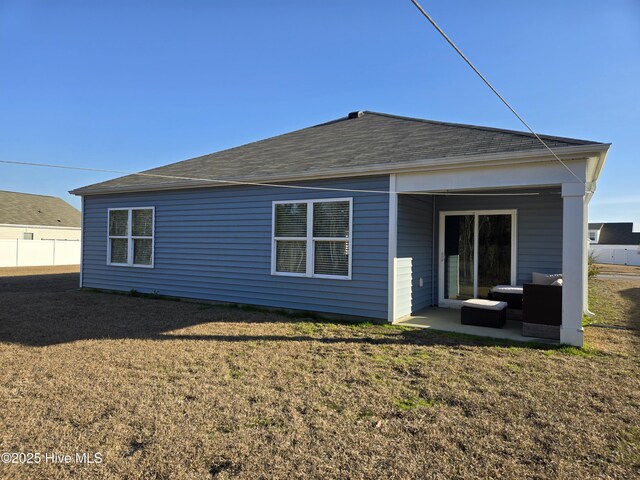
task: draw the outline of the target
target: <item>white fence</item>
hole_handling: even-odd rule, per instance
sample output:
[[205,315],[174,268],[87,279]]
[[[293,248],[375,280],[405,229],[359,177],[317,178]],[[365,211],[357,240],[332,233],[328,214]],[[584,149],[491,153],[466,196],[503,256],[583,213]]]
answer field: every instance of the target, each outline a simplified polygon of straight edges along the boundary
[[636,245],[589,245],[589,253],[597,263],[610,264],[627,265],[640,266],[640,246]]
[[80,241],[76,240],[0,240],[0,267],[44,266],[61,265],[71,265],[80,263]]

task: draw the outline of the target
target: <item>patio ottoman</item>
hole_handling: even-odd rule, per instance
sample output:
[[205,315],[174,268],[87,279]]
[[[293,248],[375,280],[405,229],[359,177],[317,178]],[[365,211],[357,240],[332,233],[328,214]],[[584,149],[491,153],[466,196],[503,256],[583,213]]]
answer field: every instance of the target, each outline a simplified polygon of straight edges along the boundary
[[498,285],[491,288],[489,296],[491,300],[507,302],[509,309],[522,310],[523,298],[523,286]]
[[463,302],[461,313],[461,323],[465,325],[470,325],[495,328],[502,328],[506,321],[506,316],[507,302],[479,299],[471,299]]

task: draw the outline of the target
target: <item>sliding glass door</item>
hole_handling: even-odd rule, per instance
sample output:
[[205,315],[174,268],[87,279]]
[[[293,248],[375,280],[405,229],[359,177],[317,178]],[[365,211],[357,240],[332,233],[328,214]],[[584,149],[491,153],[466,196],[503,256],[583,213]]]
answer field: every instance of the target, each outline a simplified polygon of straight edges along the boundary
[[515,211],[479,211],[477,212],[441,212],[440,225],[440,304],[456,305],[467,298],[487,298],[492,285],[515,284]]
[[512,253],[511,237],[512,219],[511,215],[497,214],[499,215],[478,215],[477,231],[478,243],[477,267],[478,277],[476,298],[487,298],[491,287],[498,285],[510,285],[511,281]]
[[444,263],[445,298],[455,300],[462,300],[474,298],[475,271],[474,264],[475,255],[474,226],[475,221],[473,215],[450,215],[445,217],[444,240]]

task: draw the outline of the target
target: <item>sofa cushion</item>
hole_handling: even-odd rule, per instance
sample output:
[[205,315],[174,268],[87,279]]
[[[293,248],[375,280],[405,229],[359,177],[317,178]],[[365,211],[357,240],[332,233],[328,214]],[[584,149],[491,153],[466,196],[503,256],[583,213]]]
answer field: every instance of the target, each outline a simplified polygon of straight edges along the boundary
[[532,275],[532,283],[540,285],[551,285],[555,281],[562,278],[562,274],[548,274],[533,272]]
[[491,292],[494,293],[500,293],[519,294],[523,294],[523,286],[502,285],[498,285],[491,288]]
[[499,311],[503,310],[508,306],[507,302],[496,301],[481,299],[470,299],[463,302],[463,307],[467,307],[480,309],[493,310]]

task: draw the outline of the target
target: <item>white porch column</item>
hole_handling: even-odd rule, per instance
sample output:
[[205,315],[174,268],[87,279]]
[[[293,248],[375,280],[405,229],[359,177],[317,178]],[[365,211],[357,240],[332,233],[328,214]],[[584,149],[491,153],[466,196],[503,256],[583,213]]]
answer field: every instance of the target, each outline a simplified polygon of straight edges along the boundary
[[585,299],[585,290],[584,285],[586,273],[585,251],[587,247],[586,240],[584,236],[585,228],[585,186],[578,183],[566,183],[562,185],[563,209],[563,235],[562,266],[563,280],[562,321],[560,339],[562,343],[581,347],[584,341],[583,337],[582,316]]

